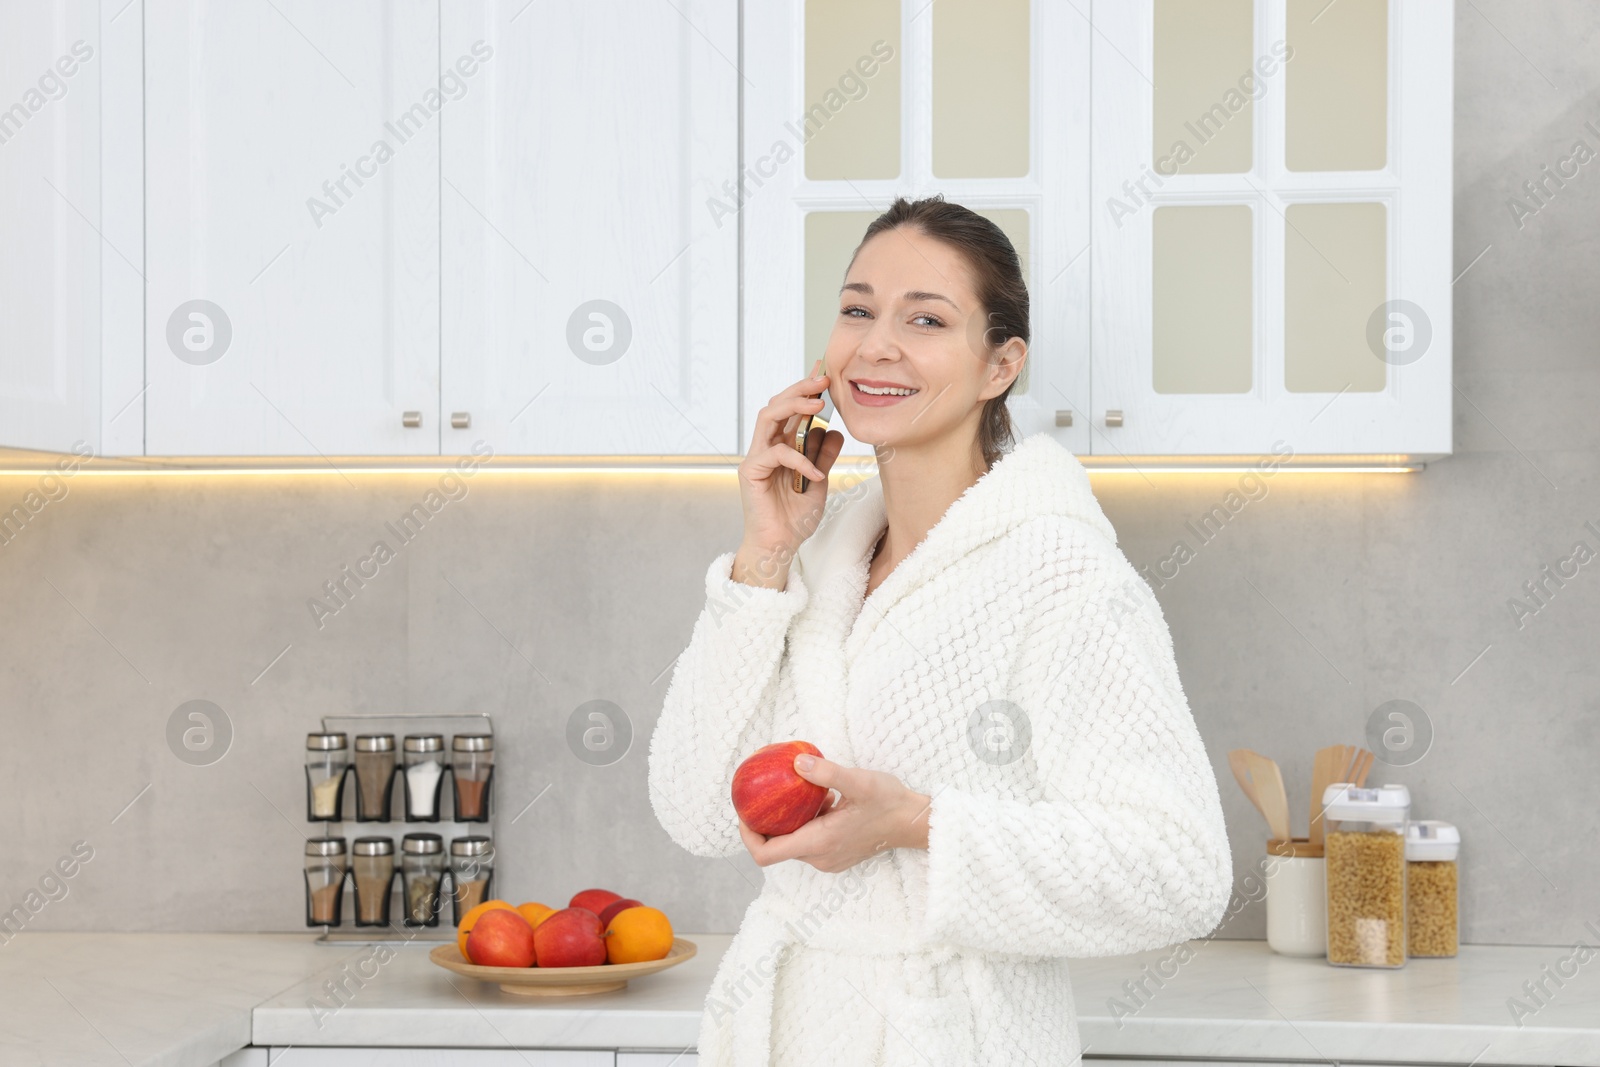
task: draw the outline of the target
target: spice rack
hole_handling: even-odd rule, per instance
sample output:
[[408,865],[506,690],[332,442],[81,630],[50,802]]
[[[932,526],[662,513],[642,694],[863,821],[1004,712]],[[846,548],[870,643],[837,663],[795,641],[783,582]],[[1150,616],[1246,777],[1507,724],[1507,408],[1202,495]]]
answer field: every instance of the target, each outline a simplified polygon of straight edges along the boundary
[[[493,799],[488,799],[487,821],[462,821],[456,809],[454,774],[448,769],[440,776],[434,820],[407,818],[403,738],[409,735],[439,734],[444,738],[443,763],[450,765],[452,738],[459,735],[494,735],[492,720],[488,714],[461,713],[453,714],[395,714],[322,716],[320,729],[325,733],[345,733],[353,747],[357,735],[393,734],[397,766],[391,786],[390,821],[357,821],[358,790],[353,761],[345,785],[340,821],[315,821],[322,834],[354,840],[361,837],[378,836],[394,838],[396,860],[400,859],[402,840],[407,833],[435,833],[443,839],[445,869],[437,885],[440,903],[438,926],[408,926],[403,922],[406,913],[405,882],[396,874],[390,887],[390,920],[387,925],[349,927],[356,910],[352,905],[338,909],[345,921],[341,927],[325,927],[315,942],[327,944],[429,942],[454,941],[455,927],[451,917],[451,897],[454,891],[449,852],[451,842],[464,837],[493,836]],[[347,884],[340,892],[355,897],[355,888]]]

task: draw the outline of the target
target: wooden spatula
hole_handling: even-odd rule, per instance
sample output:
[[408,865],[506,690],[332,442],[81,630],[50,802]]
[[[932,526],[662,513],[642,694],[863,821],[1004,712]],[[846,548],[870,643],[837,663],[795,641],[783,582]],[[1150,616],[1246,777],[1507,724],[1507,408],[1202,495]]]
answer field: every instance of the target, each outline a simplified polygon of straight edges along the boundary
[[1310,806],[1309,841],[1313,844],[1322,844],[1324,839],[1323,806],[1322,799],[1328,785],[1343,779],[1338,776],[1350,768],[1353,747],[1345,745],[1333,745],[1317,750],[1314,757]]
[[1263,802],[1265,815],[1274,838],[1285,841],[1289,840],[1291,835],[1286,790],[1279,766],[1272,759],[1262,756],[1256,756],[1250,767],[1252,779],[1258,783],[1258,792]]
[[1230,767],[1241,789],[1253,805],[1265,818],[1266,812],[1258,793],[1256,784],[1251,780],[1249,768],[1250,758],[1257,755],[1250,750],[1244,749],[1235,749],[1228,753]]
[[1251,750],[1238,749],[1229,751],[1230,767],[1244,792],[1265,819],[1273,836],[1285,840],[1289,839],[1287,803],[1281,775],[1275,762]]

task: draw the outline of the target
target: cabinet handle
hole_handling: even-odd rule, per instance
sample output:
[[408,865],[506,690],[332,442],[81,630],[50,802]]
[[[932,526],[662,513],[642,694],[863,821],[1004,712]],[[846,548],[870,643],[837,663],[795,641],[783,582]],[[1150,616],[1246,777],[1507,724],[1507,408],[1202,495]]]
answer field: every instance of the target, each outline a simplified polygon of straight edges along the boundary
[[1058,427],[1071,427],[1073,424],[1073,413],[1071,409],[1059,410],[1055,412],[1055,425]]
[[451,426],[455,429],[461,430],[470,428],[471,422],[471,417],[469,412],[454,412],[451,416]]
[[406,428],[419,428],[422,424],[422,411],[406,411],[402,413],[402,425]]
[[1105,425],[1111,428],[1122,427],[1124,420],[1123,411],[1120,409],[1108,409],[1105,416]]

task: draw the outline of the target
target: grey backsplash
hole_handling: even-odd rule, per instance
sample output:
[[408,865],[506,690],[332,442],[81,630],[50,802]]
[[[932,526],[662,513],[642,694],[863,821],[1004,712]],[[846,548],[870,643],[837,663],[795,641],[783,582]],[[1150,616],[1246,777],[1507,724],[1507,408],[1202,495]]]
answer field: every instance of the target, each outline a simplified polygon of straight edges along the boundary
[[[645,752],[673,662],[700,607],[703,569],[739,537],[739,503],[732,478],[641,476],[478,477],[319,629],[306,602],[369,549],[437,476],[190,479],[78,479],[0,552],[0,712],[5,752],[0,794],[8,813],[0,907],[20,903],[80,840],[94,853],[27,927],[39,930],[297,930],[301,925],[302,735],[327,714],[472,711],[492,715],[500,740],[496,819],[502,896],[560,904],[577,888],[606,885],[664,908],[681,931],[733,931],[763,876],[750,860],[695,859],[675,847],[655,823],[645,791]],[[1371,710],[1393,698],[1418,703],[1436,730],[1432,749],[1414,767],[1375,767],[1371,779],[1409,784],[1418,816],[1448,819],[1463,828],[1463,940],[1569,945],[1599,913],[1600,854],[1572,831],[1597,809],[1600,568],[1585,565],[1519,625],[1508,604],[1582,541],[1600,552],[1600,425],[1599,172],[1588,166],[1519,225],[1506,201],[1583,139],[1599,149],[1600,11],[1576,2],[1495,10],[1515,47],[1468,4],[1459,6],[1456,264],[1456,367],[1456,455],[1417,475],[1274,477],[1206,543],[1188,527],[1239,484],[1239,474],[1098,478],[1095,487],[1132,561],[1152,566],[1184,540],[1195,553],[1157,592],[1173,631],[1183,681],[1221,785],[1241,898],[1250,895],[1266,829],[1227,771],[1226,750],[1251,746],[1284,764],[1296,831],[1303,834],[1311,751],[1322,743],[1361,743]],[[165,740],[172,710],[193,698],[216,702],[233,723],[232,750],[210,767],[180,763]],[[615,702],[633,722],[632,749],[609,767],[581,763],[564,740],[572,710],[594,698]],[[1248,901],[1218,936],[1264,937],[1264,910]],[[0,505],[20,499],[36,478],[3,477]]]

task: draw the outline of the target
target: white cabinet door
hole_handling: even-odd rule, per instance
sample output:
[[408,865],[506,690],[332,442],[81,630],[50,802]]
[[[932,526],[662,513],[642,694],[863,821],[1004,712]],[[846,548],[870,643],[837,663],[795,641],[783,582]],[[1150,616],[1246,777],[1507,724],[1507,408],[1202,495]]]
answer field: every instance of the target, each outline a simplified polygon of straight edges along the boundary
[[[1030,293],[1030,351],[1024,375],[1013,387],[1007,405],[1020,436],[1047,430],[1074,452],[1088,452],[1089,362],[1090,23],[1069,4],[1007,0],[940,0],[935,4],[874,0],[848,4],[777,0],[745,7],[745,176],[740,186],[718,194],[720,225],[744,228],[744,387],[741,449],[748,446],[751,419],[773,394],[806,375],[827,347],[849,261],[868,225],[900,195],[912,200],[938,193],[996,222],[1016,247]],[[845,455],[870,457],[873,449],[851,438],[842,417],[831,425],[846,434]]]
[[101,276],[121,272],[137,280],[138,267],[121,259],[101,238],[101,71],[104,65],[98,10],[95,4],[33,4],[6,4],[0,11],[0,70],[5,74],[0,102],[0,248],[0,446],[65,452],[99,447]]
[[297,1067],[615,1067],[615,1052],[604,1050],[408,1048],[345,1048],[294,1046],[284,1048],[274,1047],[269,1050],[268,1062],[278,1064],[280,1056]]
[[1224,0],[1200,6],[1175,0],[1116,0],[1094,4],[1094,452],[1133,455],[1280,454],[1440,455],[1451,449],[1452,92],[1453,2]]
[[443,6],[441,55],[448,64],[483,42],[491,52],[443,118],[443,344],[441,394],[445,454],[465,453],[480,438],[502,455],[708,455],[737,453],[737,227],[717,225],[706,201],[737,173],[737,0],[685,0],[657,5],[615,0],[527,6],[526,0],[467,0]]
[[[145,0],[147,233],[146,381],[148,455],[308,455],[437,453],[439,130],[452,102],[441,90],[437,0],[285,0],[245,4],[212,0]],[[402,425],[406,411],[421,411],[420,427]]]

